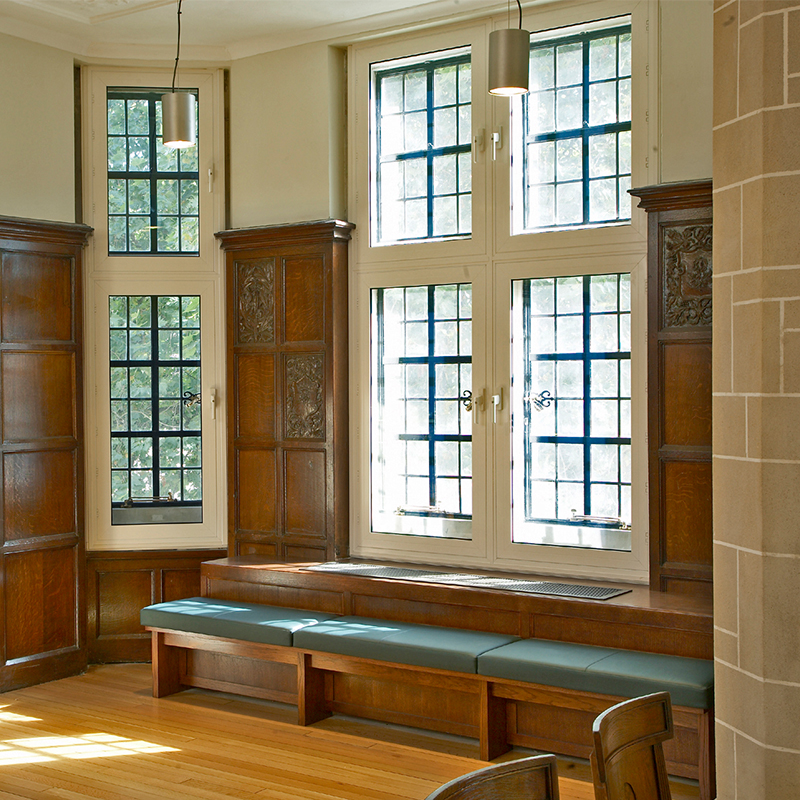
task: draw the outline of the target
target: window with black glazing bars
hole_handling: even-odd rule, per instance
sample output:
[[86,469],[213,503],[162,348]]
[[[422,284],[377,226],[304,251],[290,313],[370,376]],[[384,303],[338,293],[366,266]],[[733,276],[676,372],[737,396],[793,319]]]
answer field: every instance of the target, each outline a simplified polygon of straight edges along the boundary
[[379,243],[465,237],[471,234],[471,69],[469,52],[449,57],[435,57],[400,66],[373,65],[375,148],[373,188],[377,218],[372,220],[373,234]]
[[136,254],[199,255],[199,193],[198,146],[184,149],[166,148],[162,142],[162,120],[161,95],[165,90],[139,90],[131,88],[108,88],[107,94],[108,216],[108,247],[110,255]]
[[119,507],[130,498],[139,499],[161,497],[163,503],[197,506],[202,505],[202,478],[200,330],[200,298],[196,296],[111,296],[109,300],[110,353],[111,479],[112,507]]
[[630,323],[630,276],[625,274],[520,280],[523,319],[524,375],[524,403],[525,519],[562,525],[584,525],[577,517],[602,517],[629,525],[631,520]]
[[373,416],[372,466],[373,522],[376,512],[401,515],[471,519],[472,445],[470,414],[464,410],[464,396],[471,391],[471,284],[440,285],[373,289],[372,294],[373,332]]
[[560,227],[611,224],[630,219],[631,143],[631,29],[629,24],[532,43],[530,54],[530,93],[523,98],[524,175],[523,184],[524,226],[526,230]]

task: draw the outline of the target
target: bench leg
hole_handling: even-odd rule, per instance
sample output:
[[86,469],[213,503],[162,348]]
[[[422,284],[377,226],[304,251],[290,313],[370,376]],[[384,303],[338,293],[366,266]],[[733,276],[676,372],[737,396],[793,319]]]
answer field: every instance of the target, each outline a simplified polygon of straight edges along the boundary
[[298,656],[297,681],[298,697],[298,724],[303,726],[308,725],[330,716],[331,712],[327,709],[325,701],[325,671],[311,667],[311,654],[300,652]]
[[495,697],[492,691],[492,684],[488,681],[483,681],[481,685],[480,704],[480,759],[484,761],[491,761],[509,750],[510,746],[507,740],[507,727],[506,704],[505,699]]
[[702,716],[699,723],[698,736],[699,762],[699,778],[700,800],[714,800],[716,796],[715,755],[715,724],[713,711],[707,710]]
[[184,655],[180,648],[170,647],[164,644],[164,632],[152,631],[152,657],[153,697],[163,697],[178,692],[183,688],[181,682],[182,666]]

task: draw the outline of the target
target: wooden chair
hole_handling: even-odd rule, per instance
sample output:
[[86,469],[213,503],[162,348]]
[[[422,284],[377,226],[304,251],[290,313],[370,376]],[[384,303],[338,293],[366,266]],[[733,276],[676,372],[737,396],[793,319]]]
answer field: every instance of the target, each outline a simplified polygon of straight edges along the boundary
[[487,767],[467,774],[447,783],[429,795],[425,800],[559,800],[559,793],[556,760],[555,755],[540,755]]
[[670,791],[662,743],[673,736],[671,700],[668,692],[660,692],[620,703],[608,709],[596,718],[593,725],[594,749],[591,760],[596,800],[671,800]]

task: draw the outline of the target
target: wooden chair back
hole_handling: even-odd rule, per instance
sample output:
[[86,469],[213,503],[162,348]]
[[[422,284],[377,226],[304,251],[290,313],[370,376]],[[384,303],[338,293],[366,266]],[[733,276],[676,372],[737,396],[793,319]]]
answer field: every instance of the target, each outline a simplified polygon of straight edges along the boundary
[[447,783],[429,795],[425,800],[559,800],[559,793],[556,760],[554,755],[540,755],[487,767],[467,774]]
[[661,692],[619,703],[608,709],[597,717],[593,725],[594,749],[591,758],[596,800],[671,800],[670,791],[662,743],[673,736],[671,700],[668,692]]

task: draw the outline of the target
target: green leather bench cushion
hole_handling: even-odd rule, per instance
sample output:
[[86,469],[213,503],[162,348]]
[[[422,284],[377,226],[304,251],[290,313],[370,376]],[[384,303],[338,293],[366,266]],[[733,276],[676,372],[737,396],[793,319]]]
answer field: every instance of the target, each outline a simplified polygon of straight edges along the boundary
[[708,709],[713,706],[713,662],[705,660],[615,649],[548,640],[524,639],[481,654],[478,659],[478,672],[482,675],[621,697],[634,697],[661,691],[669,691],[674,705]]
[[332,619],[297,631],[294,636],[294,645],[305,649],[411,665],[476,674],[478,656],[486,651],[517,640],[518,637],[489,633],[351,616]]
[[141,625],[211,635],[224,638],[287,646],[291,646],[294,632],[304,627],[332,618],[333,614],[258,604],[234,602],[201,597],[194,597],[149,606],[142,609],[140,615]]

